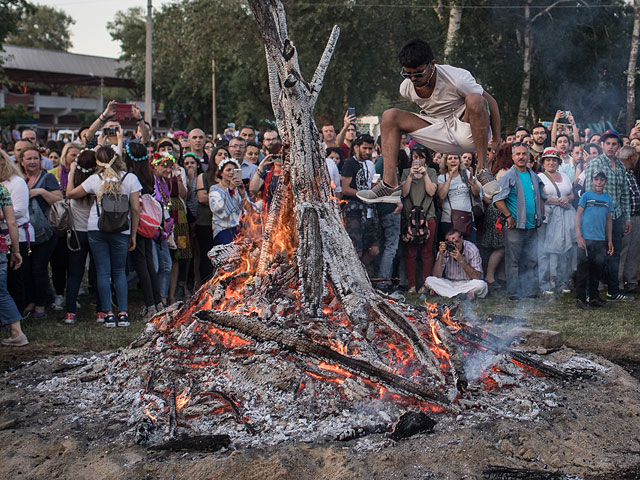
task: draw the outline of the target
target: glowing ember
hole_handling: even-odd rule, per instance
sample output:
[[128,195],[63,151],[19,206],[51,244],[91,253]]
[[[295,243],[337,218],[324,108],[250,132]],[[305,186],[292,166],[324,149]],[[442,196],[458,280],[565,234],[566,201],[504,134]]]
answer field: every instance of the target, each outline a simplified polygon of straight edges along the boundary
[[186,406],[189,402],[191,398],[187,396],[187,393],[188,392],[184,391],[176,397],[176,408],[179,410]]
[[157,417],[153,416],[150,412],[149,409],[152,405],[152,403],[150,403],[146,406],[145,411],[145,413],[147,417],[151,419],[153,422],[157,422]]

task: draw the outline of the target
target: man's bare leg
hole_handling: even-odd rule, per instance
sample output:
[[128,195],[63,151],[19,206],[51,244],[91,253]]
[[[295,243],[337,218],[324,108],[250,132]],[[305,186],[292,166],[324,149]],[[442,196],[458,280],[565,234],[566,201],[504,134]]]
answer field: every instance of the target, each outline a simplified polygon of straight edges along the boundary
[[500,190],[498,183],[490,172],[484,169],[486,164],[488,144],[488,138],[490,123],[490,117],[484,96],[477,94],[470,94],[465,98],[466,108],[465,113],[463,117],[463,121],[469,123],[476,151],[477,162],[476,177],[483,187],[483,191],[486,196],[490,198],[497,194]]
[[383,179],[386,184],[391,187],[395,187],[398,185],[397,174],[397,162],[400,145],[401,134],[403,131],[408,133],[431,125],[416,115],[396,108],[387,110],[383,113],[381,121],[382,153],[384,165]]
[[488,138],[490,123],[490,117],[486,106],[486,102],[483,96],[479,94],[471,94],[466,97],[466,109],[463,117],[463,121],[469,123],[476,151],[477,163],[477,171],[481,170],[485,167],[488,145]]
[[365,203],[397,203],[401,201],[397,175],[398,154],[400,145],[401,132],[412,132],[429,126],[429,123],[414,114],[398,109],[391,109],[384,112],[382,116],[381,127],[383,166],[383,181],[378,183],[370,190],[359,191],[356,196]]

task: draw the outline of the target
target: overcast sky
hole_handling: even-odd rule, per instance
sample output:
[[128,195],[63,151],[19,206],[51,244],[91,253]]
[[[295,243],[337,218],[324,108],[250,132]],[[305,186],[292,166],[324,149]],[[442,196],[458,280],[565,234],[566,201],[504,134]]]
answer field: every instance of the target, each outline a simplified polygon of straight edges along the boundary
[[[63,11],[77,22],[71,28],[72,53],[77,53],[110,57],[118,57],[120,53],[120,45],[112,40],[107,30],[107,23],[113,19],[117,11],[125,10],[130,7],[141,6],[146,10],[147,0],[36,0],[32,3],[51,6]],[[170,0],[153,0],[153,8],[159,8],[162,4],[170,3]]]

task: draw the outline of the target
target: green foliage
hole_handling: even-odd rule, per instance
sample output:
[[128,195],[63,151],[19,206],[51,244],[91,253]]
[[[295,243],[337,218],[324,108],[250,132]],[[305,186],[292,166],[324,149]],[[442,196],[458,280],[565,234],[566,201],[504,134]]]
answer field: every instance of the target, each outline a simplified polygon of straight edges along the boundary
[[[215,58],[218,131],[228,122],[260,124],[272,118],[265,61],[261,37],[246,3],[240,0],[184,0],[165,5],[154,13],[154,98],[165,104],[167,114],[176,126],[199,125],[211,131],[211,60]],[[400,70],[397,54],[402,45],[411,38],[419,37],[431,42],[437,60],[441,58],[448,27],[448,1],[441,2],[444,8],[439,12],[421,0],[404,0],[397,4],[375,0],[324,0],[320,3],[285,0],[290,37],[297,47],[303,76],[310,81],[334,24],[340,25],[341,33],[316,109],[317,121],[333,121],[339,128],[347,106],[354,106],[358,113],[378,115],[390,107],[416,109],[399,96]],[[588,0],[591,7],[554,8],[533,23],[534,46],[529,123],[542,119],[549,120],[558,108],[571,109],[579,123],[597,121],[602,117],[615,121],[624,109],[625,93],[624,77],[632,23],[632,9],[622,0]],[[466,0],[462,22],[450,63],[470,70],[485,89],[494,95],[500,106],[504,129],[515,127],[523,76],[523,58],[524,8],[511,0]],[[119,14],[109,26],[112,37],[120,42],[123,50],[122,58],[130,63],[127,73],[133,76],[142,90],[144,85],[145,19],[141,8]],[[532,16],[551,4],[553,0],[533,0]]]
[[72,46],[69,29],[75,22],[72,17],[53,7],[41,5],[36,5],[29,9],[18,24],[16,30],[5,38],[7,43],[14,45],[53,50],[57,50],[68,51]]
[[5,43],[6,37],[17,31],[18,25],[22,16],[28,9],[33,8],[24,0],[0,0],[0,24],[2,27],[0,30],[0,43]]
[[0,108],[0,124],[5,125],[12,125],[24,123],[29,123],[34,119],[33,115],[26,110],[22,104],[18,104],[16,105],[7,105],[4,107]]

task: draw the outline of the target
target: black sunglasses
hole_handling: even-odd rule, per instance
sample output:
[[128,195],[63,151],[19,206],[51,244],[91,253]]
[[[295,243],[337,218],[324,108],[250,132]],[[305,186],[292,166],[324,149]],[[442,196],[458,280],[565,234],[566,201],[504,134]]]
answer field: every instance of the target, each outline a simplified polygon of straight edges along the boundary
[[409,73],[404,70],[404,68],[402,68],[400,74],[403,78],[408,79],[413,78],[411,77],[419,78],[425,75],[429,68],[428,64],[427,67],[421,72]]

